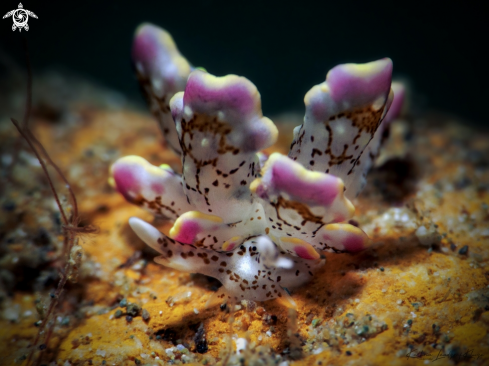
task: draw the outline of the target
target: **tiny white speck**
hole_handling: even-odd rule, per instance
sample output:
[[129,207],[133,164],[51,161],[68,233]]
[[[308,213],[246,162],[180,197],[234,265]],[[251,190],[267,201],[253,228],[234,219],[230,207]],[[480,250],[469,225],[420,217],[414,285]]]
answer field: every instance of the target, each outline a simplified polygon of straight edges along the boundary
[[193,310],[195,314],[199,314],[199,312],[195,307]]
[[433,275],[435,276],[439,276],[439,272],[434,272]]
[[[328,86],[324,83],[323,83],[321,84],[320,85],[321,91],[324,93],[328,93],[329,91],[329,90]],[[280,366],[282,366],[281,364]]]
[[387,291],[387,289],[382,289],[382,291],[381,289],[382,293],[386,293]]
[[152,87],[154,92],[160,97],[162,96],[163,92],[163,84],[161,80],[157,78],[152,78],[151,81]]
[[161,311],[160,310],[159,315],[162,315],[163,312]]
[[106,352],[105,350],[97,349],[95,353],[95,354],[100,356],[104,358],[106,356]]
[[244,338],[239,338],[235,340],[236,344],[236,350],[238,354],[243,350],[245,350],[247,345],[247,340]]
[[339,135],[341,135],[345,133],[345,127],[343,125],[339,124],[338,124],[335,129],[335,132]]
[[357,298],[356,300],[355,298],[355,303],[359,303],[360,301],[361,300]]
[[184,108],[184,112],[186,117],[190,117],[192,114],[192,110],[189,106],[185,106]]
[[377,111],[385,105],[385,101],[384,96],[377,98],[372,105],[372,108],[376,111]]

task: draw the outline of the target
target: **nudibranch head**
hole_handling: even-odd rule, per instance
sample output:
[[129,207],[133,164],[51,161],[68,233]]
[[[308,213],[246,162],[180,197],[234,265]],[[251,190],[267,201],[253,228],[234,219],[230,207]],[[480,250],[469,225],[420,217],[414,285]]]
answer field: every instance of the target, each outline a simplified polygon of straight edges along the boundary
[[[286,290],[297,287],[310,280],[325,261],[322,251],[343,252],[357,252],[370,246],[369,237],[359,228],[348,223],[355,211],[349,199],[360,192],[366,174],[378,152],[383,131],[400,110],[402,95],[394,101],[395,111],[387,115],[393,96],[391,85],[392,61],[385,59],[361,65],[351,64],[337,66],[328,73],[326,81],[312,88],[305,96],[306,114],[303,124],[295,129],[289,157],[276,153],[268,157],[259,151],[270,146],[277,140],[277,129],[271,120],[262,116],[260,96],[255,86],[247,79],[234,75],[216,77],[204,71],[187,67],[167,33],[152,26],[143,26],[136,34],[133,57],[140,62],[140,73],[152,107],[158,106],[157,117],[166,129],[170,118],[174,123],[173,129],[165,133],[168,144],[181,155],[182,175],[178,175],[167,166],[156,167],[139,157],[130,156],[118,160],[110,169],[114,185],[128,201],[142,206],[154,213],[174,221],[168,237],[141,219],[131,218],[129,223],[138,236],[161,254],[155,261],[178,270],[205,274],[221,280],[227,297],[261,301],[288,295]],[[169,85],[162,97],[153,85]],[[175,87],[187,73],[188,78],[182,91]],[[172,67],[179,70],[174,76],[165,71]]]
[[324,259],[303,261],[296,257],[280,252],[274,243],[264,236],[250,238],[239,245],[234,251],[224,252],[200,248],[193,245],[184,244],[167,237],[149,224],[137,218],[131,218],[129,222],[131,227],[141,239],[154,249],[162,254],[154,259],[158,263],[185,272],[193,272],[205,274],[219,279],[226,291],[223,295],[237,299],[248,299],[258,301],[263,301],[278,297],[288,297],[285,288],[295,288],[308,281],[312,278],[314,272],[324,264]]

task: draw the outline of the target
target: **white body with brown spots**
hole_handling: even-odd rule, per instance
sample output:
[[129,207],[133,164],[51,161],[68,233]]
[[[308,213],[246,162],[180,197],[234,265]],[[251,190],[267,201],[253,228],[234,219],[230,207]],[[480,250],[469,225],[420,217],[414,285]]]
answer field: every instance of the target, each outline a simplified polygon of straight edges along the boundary
[[[198,69],[192,71],[186,60],[180,56],[169,34],[154,26],[146,25],[137,30],[133,55],[138,74],[143,76],[142,87],[149,93],[152,108],[160,108],[159,118],[165,115],[164,131],[168,144],[180,153],[183,167],[181,176],[173,172],[168,166],[156,167],[141,158],[132,156],[119,159],[111,166],[112,183],[126,199],[175,222],[167,237],[142,220],[131,218],[130,225],[143,240],[162,254],[156,261],[166,266],[187,272],[201,273],[220,279],[229,297],[240,299],[266,300],[286,295],[284,288],[294,288],[310,280],[315,270],[324,264],[320,251],[353,252],[365,249],[371,242],[360,228],[348,223],[356,211],[348,198],[356,196],[363,186],[366,173],[377,154],[387,123],[399,113],[402,98],[393,101],[391,85],[392,62],[388,58],[365,64],[344,64],[331,69],[324,82],[313,87],[305,96],[306,114],[303,125],[296,128],[289,156],[274,153],[268,159],[260,151],[274,144],[277,139],[278,130],[271,120],[262,115],[259,91],[248,79],[234,75],[217,77]],[[169,110],[175,126],[168,122]],[[392,103],[395,111],[388,111]]]
[[[282,286],[288,289],[294,289],[311,280],[315,272],[326,263],[324,259],[303,261],[299,258],[282,253],[278,253],[278,248],[275,247],[276,252],[270,252],[269,248],[263,248],[264,244],[257,238],[248,240],[233,252],[218,252],[211,250],[197,248],[193,245],[183,244],[167,237],[149,224],[137,218],[131,218],[129,222],[130,226],[143,241],[162,255],[155,258],[156,262],[183,272],[200,273],[216,278],[221,282],[226,290],[228,297],[236,300],[247,299],[258,301],[263,301],[278,297],[286,296]],[[283,260],[287,258],[290,262]],[[281,263],[285,267],[280,267]]]

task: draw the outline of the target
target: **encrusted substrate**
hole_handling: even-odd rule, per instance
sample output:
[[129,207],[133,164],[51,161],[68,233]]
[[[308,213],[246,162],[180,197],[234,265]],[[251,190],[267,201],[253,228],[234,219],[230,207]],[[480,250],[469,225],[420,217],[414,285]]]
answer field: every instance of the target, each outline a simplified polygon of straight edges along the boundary
[[[33,120],[36,133],[75,187],[84,224],[99,225],[99,234],[81,239],[84,257],[77,284],[68,286],[51,341],[43,351],[45,365],[52,361],[57,365],[157,365],[195,362],[213,364],[224,360],[237,365],[244,356],[252,364],[288,364],[416,365],[439,358],[435,364],[487,364],[489,360],[489,275],[486,267],[489,257],[489,139],[487,134],[464,127],[446,118],[413,118],[393,125],[386,151],[379,158],[381,163],[369,176],[365,191],[354,201],[357,211],[355,219],[373,240],[372,247],[356,254],[326,254],[327,262],[310,283],[291,294],[298,307],[296,315],[277,300],[262,303],[246,302],[235,304],[234,322],[230,325],[230,305],[222,308],[215,298],[206,310],[206,304],[220,284],[202,276],[183,273],[152,263],[153,255],[129,228],[128,219],[134,215],[150,222],[152,215],[129,204],[107,184],[109,166],[118,156],[142,155],[152,163],[167,162],[175,171],[179,171],[179,160],[171,151],[163,149],[158,127],[151,117],[127,110],[109,110],[81,104],[69,109],[67,116],[54,123],[38,113]],[[8,168],[14,149],[13,136],[17,135],[5,116],[1,116],[0,137],[2,171],[1,182],[2,192],[0,214],[2,309],[0,324],[0,353],[4,364],[24,364],[37,329],[39,298],[47,305],[57,280],[44,278],[55,274],[53,259],[59,252],[60,242],[54,206],[41,170],[28,150],[22,147],[19,159],[20,165],[11,172]],[[285,153],[292,129],[275,118],[280,130],[279,144],[267,150]],[[233,354],[228,358],[226,341],[228,334],[233,340]],[[170,226],[157,221],[156,226],[165,233]],[[39,252],[48,253],[38,263]],[[244,350],[238,356],[236,347]]]

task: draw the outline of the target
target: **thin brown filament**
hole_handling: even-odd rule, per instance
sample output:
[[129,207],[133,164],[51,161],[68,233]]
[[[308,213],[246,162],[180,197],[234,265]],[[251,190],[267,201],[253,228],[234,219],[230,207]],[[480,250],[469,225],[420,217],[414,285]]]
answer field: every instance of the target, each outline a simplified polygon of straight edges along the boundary
[[[24,117],[22,125],[12,117],[11,120],[23,139],[25,139],[37,158],[47,179],[50,188],[52,192],[62,217],[62,230],[64,235],[63,248],[62,253],[60,257],[64,259],[64,268],[61,268],[59,272],[60,280],[56,289],[54,298],[52,299],[36,336],[27,360],[27,364],[32,364],[31,361],[39,341],[47,326],[48,328],[43,342],[47,346],[53,333],[55,322],[52,318],[55,310],[58,305],[69,275],[71,265],[69,259],[70,253],[76,241],[76,235],[83,234],[93,234],[99,230],[93,226],[78,227],[80,220],[78,213],[78,207],[76,197],[67,179],[56,164],[52,160],[42,144],[32,133],[29,128],[29,123],[32,106],[32,72],[30,64],[27,41],[24,38],[24,45],[26,53],[26,60],[28,77],[27,80],[27,93]],[[51,165],[56,171],[68,190],[73,208],[73,213],[69,219],[61,203],[60,199],[48,170],[47,163]],[[42,360],[43,354],[41,352],[34,363],[39,365]],[[16,147],[20,148],[20,143],[17,143]]]
[[48,162],[56,171],[65,184],[65,185],[69,192],[71,201],[73,206],[73,218],[78,217],[78,207],[76,198],[70,184],[65,176],[61,171],[59,167],[54,163],[43,146],[32,133],[30,130],[26,130],[30,138],[37,146],[41,152],[43,156]]
[[23,36],[23,44],[26,57],[27,79],[27,92],[25,109],[23,123],[23,128],[28,130],[28,123],[29,123],[32,106],[32,69],[30,63],[30,59],[28,49],[27,39]]
[[29,134],[24,131],[24,129],[20,127],[19,123],[13,118],[11,118],[12,123],[13,123],[19,132],[29,145],[39,161],[48,181],[51,190],[58,206],[63,219],[64,224],[68,226],[69,222],[59,199],[59,197],[55,189],[52,181],[46,166],[43,160],[40,156],[37,150],[34,145],[31,141]]

